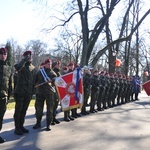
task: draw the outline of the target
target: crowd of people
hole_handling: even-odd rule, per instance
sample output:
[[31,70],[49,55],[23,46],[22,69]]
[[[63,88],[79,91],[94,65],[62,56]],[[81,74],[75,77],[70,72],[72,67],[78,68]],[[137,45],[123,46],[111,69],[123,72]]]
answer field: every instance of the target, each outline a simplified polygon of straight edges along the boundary
[[[14,82],[14,98],[15,102],[14,121],[15,128],[14,133],[18,135],[22,135],[25,133],[29,133],[29,130],[24,127],[26,113],[33,95],[34,94],[36,95],[35,106],[35,110],[36,122],[32,129],[36,129],[41,127],[41,122],[43,114],[44,104],[46,104],[47,111],[46,112],[46,131],[51,131],[51,125],[59,124],[60,122],[57,118],[57,110],[59,102],[59,97],[55,85],[55,78],[60,76],[74,71],[80,65],[76,65],[72,62],[71,62],[61,70],[61,62],[57,60],[53,62],[50,58],[41,63],[38,69],[32,65],[32,51],[25,51],[23,54],[23,59],[18,63],[14,65],[15,71],[14,75],[11,71],[12,70],[6,63],[8,50],[5,48],[0,48],[0,131],[2,128],[3,119],[6,109],[7,101],[11,94],[12,90],[12,82]],[[64,111],[64,121],[68,122],[74,120],[78,117],[99,111],[102,111],[109,108],[136,100],[138,100],[138,95],[140,92],[140,77],[138,76],[126,77],[125,75],[113,73],[110,74],[104,71],[100,71],[95,69],[92,71],[90,67],[84,66],[82,69],[83,81],[84,99],[82,108],[80,113],[78,113],[77,108],[71,109]],[[0,137],[0,143],[4,143],[6,140]],[[87,106],[89,106],[89,111],[87,111]],[[12,80],[12,74],[14,79]]]

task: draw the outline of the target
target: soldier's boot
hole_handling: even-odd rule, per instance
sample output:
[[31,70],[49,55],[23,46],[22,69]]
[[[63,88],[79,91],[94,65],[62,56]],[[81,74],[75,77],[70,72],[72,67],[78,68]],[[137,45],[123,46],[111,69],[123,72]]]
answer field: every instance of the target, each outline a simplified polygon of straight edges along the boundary
[[41,127],[41,120],[37,120],[37,122],[33,127],[33,129],[36,129]]
[[70,115],[74,118],[77,118],[76,113],[76,109],[73,108],[71,111],[72,114]]
[[20,125],[21,132],[22,131],[24,133],[29,133],[29,130],[24,127],[22,122]]
[[61,123],[60,122],[60,121],[55,118],[57,117],[54,117],[53,122],[57,124]]
[[64,111],[64,121],[65,121],[69,122],[70,120],[68,115],[68,111]]
[[135,100],[138,100],[138,93],[136,93],[135,96]]
[[15,120],[15,128],[14,133],[18,135],[23,135],[23,133],[20,127],[19,121],[17,120]]
[[47,124],[46,131],[50,131],[51,129],[51,125],[50,127],[51,122],[48,121]]
[[77,113],[77,108],[74,109],[75,113],[76,118],[77,117],[81,117],[81,114]]
[[14,133],[18,135],[23,135],[23,133],[21,129],[16,127]]

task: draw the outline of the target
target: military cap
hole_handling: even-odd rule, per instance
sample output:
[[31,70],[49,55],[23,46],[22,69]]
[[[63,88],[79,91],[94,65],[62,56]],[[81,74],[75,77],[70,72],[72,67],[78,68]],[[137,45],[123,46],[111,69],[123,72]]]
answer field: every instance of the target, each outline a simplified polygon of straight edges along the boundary
[[44,63],[44,65],[48,63],[51,63],[53,61],[50,59],[46,59]]
[[5,48],[0,48],[0,54],[6,54],[7,53],[7,49]]
[[29,49],[27,52],[26,50],[23,54],[24,57],[28,55],[32,55],[32,53]]
[[68,70],[68,67],[64,67],[63,69],[64,71]]
[[74,62],[70,62],[68,66],[73,66],[74,64]]

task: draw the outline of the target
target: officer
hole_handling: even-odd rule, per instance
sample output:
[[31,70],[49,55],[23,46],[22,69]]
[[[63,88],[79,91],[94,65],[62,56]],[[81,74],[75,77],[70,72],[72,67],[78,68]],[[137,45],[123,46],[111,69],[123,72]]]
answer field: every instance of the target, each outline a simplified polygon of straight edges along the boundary
[[14,91],[15,105],[14,119],[15,125],[15,129],[14,133],[18,135],[23,135],[23,133],[27,133],[30,131],[24,127],[24,124],[26,112],[28,108],[30,101],[32,97],[33,91],[33,82],[36,71],[35,67],[33,66],[31,62],[32,62],[32,55],[31,51],[25,51],[23,55],[23,59],[18,63],[14,65],[15,69],[18,73],[18,78],[16,86]]
[[[7,49],[5,48],[0,48],[0,132],[2,128],[3,118],[6,111],[6,109],[7,97],[11,94],[12,90],[11,92],[12,88],[12,76],[10,67],[7,64],[6,66],[7,53]],[[0,139],[0,143],[4,143],[5,142],[5,138],[4,140],[1,136]]]
[[37,119],[36,123],[33,127],[33,129],[36,129],[41,127],[41,122],[43,114],[44,104],[45,100],[46,102],[47,111],[46,116],[46,122],[47,124],[46,131],[50,131],[51,130],[50,125],[52,121],[53,117],[54,98],[55,91],[54,84],[54,79],[57,75],[55,73],[52,69],[52,61],[51,59],[47,59],[44,64],[44,68],[43,68],[39,70],[38,71],[35,77],[36,89],[36,107],[36,119]]
[[[59,99],[57,91],[56,92],[55,94],[54,92],[54,106],[53,117],[51,125],[55,125],[55,123],[58,124],[60,123],[60,121],[56,119],[57,107],[58,107]],[[52,68],[55,73],[57,76],[58,78],[61,74],[60,73],[60,65],[61,65],[59,60],[56,61],[52,63]]]

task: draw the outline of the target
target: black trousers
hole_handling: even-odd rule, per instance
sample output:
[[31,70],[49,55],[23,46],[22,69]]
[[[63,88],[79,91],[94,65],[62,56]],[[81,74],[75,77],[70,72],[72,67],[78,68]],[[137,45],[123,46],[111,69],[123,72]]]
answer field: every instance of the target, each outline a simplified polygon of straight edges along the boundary
[[0,131],[2,128],[3,118],[6,111],[6,98],[2,99],[0,99]]
[[23,126],[25,120],[26,112],[28,108],[31,98],[31,95],[21,94],[15,94],[14,99],[15,97],[15,103],[16,101],[15,108],[14,116],[15,126],[17,128],[19,128]]

